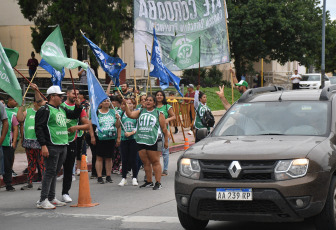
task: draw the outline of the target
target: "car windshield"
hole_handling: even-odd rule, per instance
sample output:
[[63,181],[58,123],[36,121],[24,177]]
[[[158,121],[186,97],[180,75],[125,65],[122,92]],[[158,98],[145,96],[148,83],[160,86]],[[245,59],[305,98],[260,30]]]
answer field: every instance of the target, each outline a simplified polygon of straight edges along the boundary
[[262,135],[289,135],[312,136],[326,136],[330,130],[328,130],[328,115],[329,107],[327,102],[315,101],[289,101],[285,102],[265,102],[243,103],[236,104],[231,107],[220,122],[216,126],[212,134],[214,136],[239,136]]
[[320,76],[321,75],[302,75],[302,79],[299,81],[321,81]]

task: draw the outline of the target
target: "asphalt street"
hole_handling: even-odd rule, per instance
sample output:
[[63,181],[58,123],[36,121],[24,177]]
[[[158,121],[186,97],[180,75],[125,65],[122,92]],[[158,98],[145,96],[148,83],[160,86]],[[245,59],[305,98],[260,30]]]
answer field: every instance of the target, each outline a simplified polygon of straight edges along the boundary
[[[40,191],[37,190],[38,185],[34,185],[34,190],[24,191],[20,190],[21,185],[15,186],[18,191],[12,192],[7,192],[2,187],[0,191],[0,230],[15,230],[20,229],[29,230],[44,229],[42,230],[91,229],[111,229],[115,230],[148,229],[173,230],[181,230],[183,229],[178,220],[176,209],[176,204],[174,194],[174,173],[176,169],[176,161],[182,152],[178,152],[170,155],[169,175],[162,178],[163,189],[155,191],[150,188],[141,189],[131,185],[131,178],[127,179],[129,184],[124,187],[119,187],[118,184],[121,179],[120,175],[112,174],[113,184],[97,184],[96,180],[90,179],[90,186],[92,201],[100,204],[98,206],[89,208],[75,208],[67,206],[58,208],[54,210],[45,210],[37,209],[35,203],[39,199]],[[218,230],[222,229],[229,230],[245,229],[274,230],[292,229],[299,230],[315,230],[309,223],[287,223],[283,224],[275,223],[228,222],[218,221],[210,221],[207,228],[209,230]],[[70,195],[73,199],[72,205],[77,203],[79,182],[78,178],[73,183]],[[62,181],[57,181],[57,198],[61,200],[61,193]],[[139,184],[143,183],[144,171],[139,171]]]

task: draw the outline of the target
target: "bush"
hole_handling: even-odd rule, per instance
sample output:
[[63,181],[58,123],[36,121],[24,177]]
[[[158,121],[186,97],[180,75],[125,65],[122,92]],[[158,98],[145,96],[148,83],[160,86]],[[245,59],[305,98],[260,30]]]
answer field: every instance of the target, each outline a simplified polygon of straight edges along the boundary
[[[200,68],[200,85],[203,87],[211,87],[218,86],[224,84],[228,87],[227,82],[230,86],[230,83],[222,80],[223,74],[218,68],[217,70],[217,66],[213,66],[210,68]],[[186,85],[190,84],[194,84],[195,86],[199,84],[198,79],[198,69],[188,69],[190,70],[185,70],[183,71],[181,83]]]

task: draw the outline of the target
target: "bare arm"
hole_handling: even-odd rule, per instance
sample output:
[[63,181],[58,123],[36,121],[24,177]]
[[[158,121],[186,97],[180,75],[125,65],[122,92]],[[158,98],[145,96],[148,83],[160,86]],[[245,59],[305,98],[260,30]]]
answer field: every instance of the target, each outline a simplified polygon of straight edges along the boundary
[[19,131],[18,126],[18,125],[14,126],[13,127],[13,141],[12,146],[15,150],[16,147],[18,136]]
[[70,127],[68,130],[70,133],[75,132],[77,130],[89,130],[90,126],[89,121],[86,117],[82,117],[80,118],[81,124],[82,125],[78,125]]
[[217,94],[221,100],[226,111],[227,110],[231,107],[231,105],[227,100],[225,97],[224,92],[224,84],[221,88],[221,86],[219,86],[219,91],[216,91]]
[[173,107],[170,107],[169,111],[168,109],[168,117],[165,121],[167,125],[170,121],[176,120],[176,118],[175,114],[173,110]]
[[20,106],[17,113],[17,118],[18,122],[24,122],[26,115],[26,111],[22,111],[24,110],[23,107],[24,106]]
[[233,81],[234,87],[239,88],[234,84],[238,83],[238,81],[235,73],[230,67],[230,71],[232,74]]
[[110,95],[110,90],[111,86],[113,83],[112,79],[108,85],[106,92],[107,95]]
[[168,131],[166,125],[164,114],[160,113],[159,117],[159,121],[162,132],[164,135],[165,140],[164,141],[164,148],[167,149],[168,147],[168,135],[169,137]]
[[90,120],[89,123],[90,124],[89,127],[89,131],[91,142],[92,145],[96,145],[96,138],[95,137],[93,128],[92,123]]

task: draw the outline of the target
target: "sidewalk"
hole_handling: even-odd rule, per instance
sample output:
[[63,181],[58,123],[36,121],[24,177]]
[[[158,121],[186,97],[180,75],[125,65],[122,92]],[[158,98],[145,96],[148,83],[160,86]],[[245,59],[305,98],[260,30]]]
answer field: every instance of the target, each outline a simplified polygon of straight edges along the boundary
[[[27,179],[27,175],[23,174],[23,172],[27,166],[28,165],[27,160],[27,158],[25,152],[17,152],[16,150],[13,170],[19,175],[15,177],[13,177],[13,185],[26,183]],[[169,147],[170,153],[174,153],[180,151],[184,149],[184,139],[181,128],[179,126],[179,133],[177,134],[173,134],[174,139],[176,143],[169,142]],[[193,143],[194,145],[195,140],[193,135],[188,135],[189,129],[189,128],[185,129],[184,128],[185,136],[189,140],[189,145],[190,147]],[[213,111],[213,114],[217,123],[222,116],[225,112],[225,110],[221,110],[219,111]],[[91,170],[91,163],[92,157],[91,152],[89,147],[87,151],[88,169]],[[3,180],[0,180],[0,186],[4,186]]]

